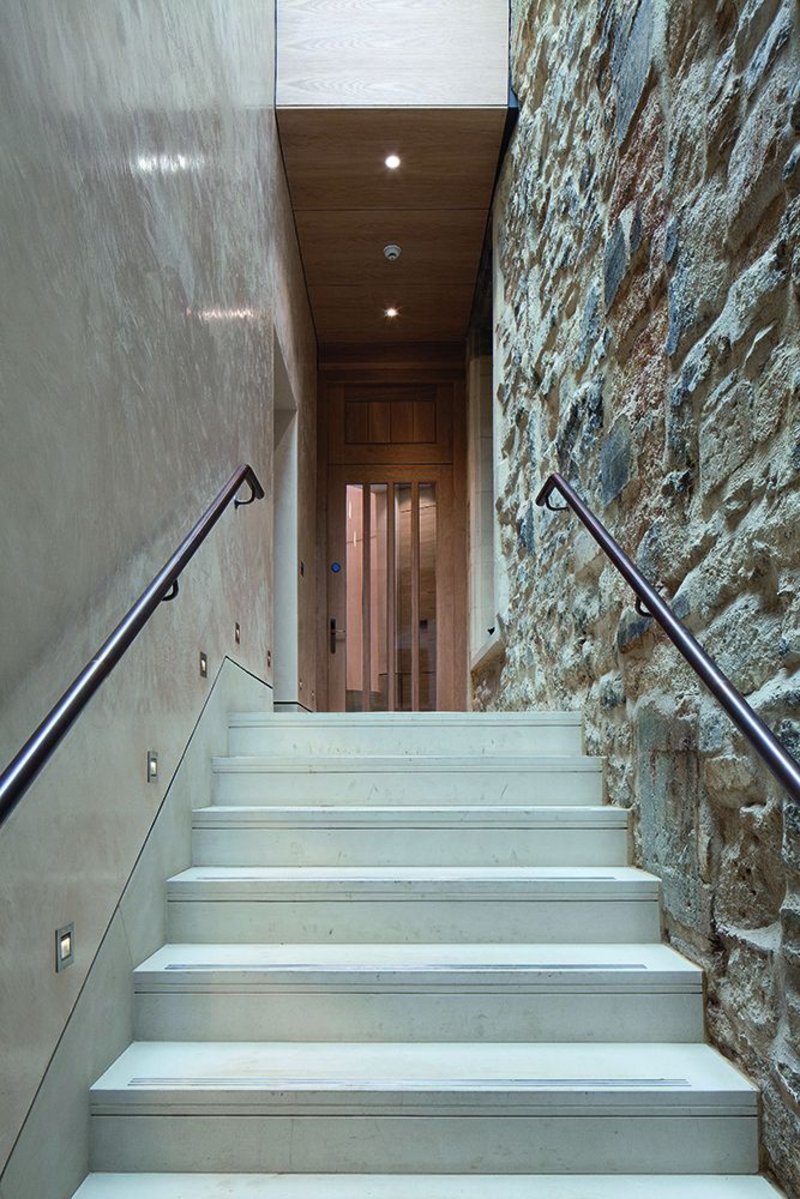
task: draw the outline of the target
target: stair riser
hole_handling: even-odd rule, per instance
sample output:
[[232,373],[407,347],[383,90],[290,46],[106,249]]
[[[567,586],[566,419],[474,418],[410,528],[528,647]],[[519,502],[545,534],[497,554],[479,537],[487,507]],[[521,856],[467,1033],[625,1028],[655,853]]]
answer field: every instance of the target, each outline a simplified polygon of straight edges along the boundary
[[194,865],[241,866],[320,865],[340,866],[445,865],[485,865],[578,866],[625,865],[628,860],[628,837],[625,828],[487,829],[459,828],[456,824],[453,828],[387,829],[247,828],[195,829],[192,837]]
[[290,729],[233,726],[229,729],[228,750],[231,755],[328,756],[355,754],[378,755],[397,755],[453,754],[458,756],[483,755],[579,755],[583,751],[581,726],[570,723],[536,727],[521,725],[477,726],[466,724],[425,726],[389,723],[370,728],[347,726],[316,728],[310,723]]
[[290,901],[206,900],[180,901],[173,898],[168,904],[169,938],[175,942],[264,943],[386,942],[401,943],[530,942],[553,943],[653,942],[660,939],[659,909],[656,900],[601,900],[591,897],[584,900],[410,900]]
[[224,1116],[184,1115],[93,1116],[92,1121],[92,1169],[100,1171],[237,1171],[306,1172],[379,1171],[383,1173],[439,1172],[696,1173],[749,1173],[758,1170],[757,1120],[746,1116],[528,1116],[503,1114],[476,1116]]
[[599,769],[516,772],[479,770],[473,771],[338,771],[325,773],[308,771],[224,770],[216,771],[214,779],[214,803],[246,806],[344,804],[420,805],[523,804],[531,806],[602,804],[602,774]]
[[281,993],[220,988],[214,991],[189,993],[146,993],[135,995],[136,1040],[258,1041],[263,1040],[376,1041],[467,1041],[643,1042],[652,1041],[701,1042],[704,1036],[701,994],[665,994],[656,990],[633,993],[561,992],[546,994],[493,992],[489,988],[433,993],[380,993],[380,989],[321,989],[315,992],[288,991]]

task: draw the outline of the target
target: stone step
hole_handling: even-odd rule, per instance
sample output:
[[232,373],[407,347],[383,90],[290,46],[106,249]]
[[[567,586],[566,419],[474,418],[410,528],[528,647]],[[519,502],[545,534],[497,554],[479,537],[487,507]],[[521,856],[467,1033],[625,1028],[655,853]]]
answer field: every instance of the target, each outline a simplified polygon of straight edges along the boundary
[[321,756],[338,755],[413,755],[430,753],[460,755],[543,755],[582,754],[582,716],[580,712],[494,713],[432,713],[351,714],[345,713],[296,715],[234,714],[229,717],[229,751],[231,755]]
[[433,755],[406,757],[394,754],[377,756],[260,756],[214,757],[214,803],[238,805],[313,805],[423,804],[432,805],[518,804],[537,806],[602,804],[603,798],[603,759],[563,755],[535,757]]
[[573,1175],[475,1174],[471,1175],[289,1174],[130,1174],[90,1174],[76,1193],[73,1199],[408,1199],[412,1194],[420,1199],[777,1199],[779,1192],[761,1177],[728,1175]]
[[162,948],[134,971],[136,1036],[140,1040],[201,1040],[438,1041],[703,1041],[702,970],[664,945],[215,945],[179,944]]
[[475,865],[622,865],[628,862],[627,811],[609,806],[534,807],[489,805],[424,807],[412,805],[355,807],[267,806],[219,806],[197,809],[193,814],[193,861],[195,865]]
[[631,1172],[753,1173],[758,1169],[757,1091],[717,1053],[705,1045],[621,1044],[481,1044],[136,1042],[90,1088],[94,1170],[240,1170],[432,1172]]
[[654,876],[630,867],[245,867],[192,867],[167,881],[169,940],[187,942],[431,942],[651,942],[660,940],[659,883]]

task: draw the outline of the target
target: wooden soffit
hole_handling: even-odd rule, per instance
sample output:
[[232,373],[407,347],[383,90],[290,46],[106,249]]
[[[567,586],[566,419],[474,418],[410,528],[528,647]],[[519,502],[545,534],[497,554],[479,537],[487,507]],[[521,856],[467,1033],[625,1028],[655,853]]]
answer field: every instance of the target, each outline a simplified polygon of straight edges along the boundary
[[[321,343],[447,341],[465,336],[507,112],[507,5],[501,0],[278,0],[278,125],[317,334]],[[387,261],[383,248],[393,243],[402,249],[397,261]],[[402,160],[398,169],[390,170],[384,162],[393,153]],[[390,308],[399,311],[395,320],[384,315]]]

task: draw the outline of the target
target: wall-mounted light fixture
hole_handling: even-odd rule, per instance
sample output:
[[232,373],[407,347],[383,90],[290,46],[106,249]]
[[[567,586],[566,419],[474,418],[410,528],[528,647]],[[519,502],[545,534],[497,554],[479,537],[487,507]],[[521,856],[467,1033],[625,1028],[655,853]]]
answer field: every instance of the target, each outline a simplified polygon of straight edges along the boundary
[[384,316],[389,319],[393,319],[397,318],[399,314],[399,310],[394,307],[390,307],[385,310]]
[[57,930],[55,934],[55,969],[57,973],[61,972],[74,961],[75,938],[74,922]]
[[397,170],[401,164],[401,158],[395,153],[390,153],[385,160],[385,166],[390,170]]
[[158,755],[157,751],[147,750],[147,783],[154,782],[158,779]]
[[204,651],[200,651],[199,656],[199,670],[201,678],[207,678],[208,674],[208,656]]

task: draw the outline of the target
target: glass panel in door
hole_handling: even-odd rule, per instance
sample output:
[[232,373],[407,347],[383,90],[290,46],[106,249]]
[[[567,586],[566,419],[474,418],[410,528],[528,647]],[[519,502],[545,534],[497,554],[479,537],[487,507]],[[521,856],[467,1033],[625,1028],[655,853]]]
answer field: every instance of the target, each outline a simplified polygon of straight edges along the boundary
[[346,488],[346,711],[436,710],[437,652],[437,586],[436,563],[437,519],[435,483],[396,483],[350,484]]

